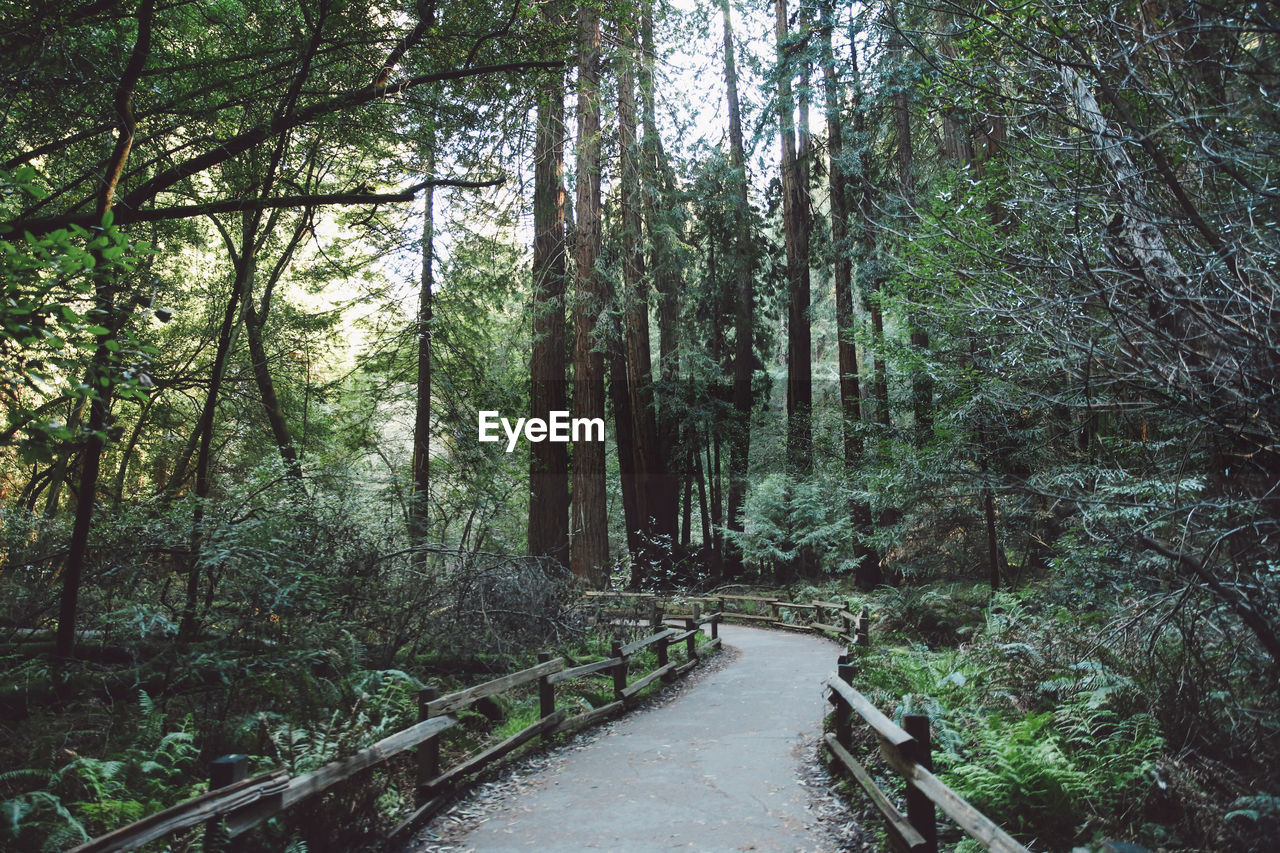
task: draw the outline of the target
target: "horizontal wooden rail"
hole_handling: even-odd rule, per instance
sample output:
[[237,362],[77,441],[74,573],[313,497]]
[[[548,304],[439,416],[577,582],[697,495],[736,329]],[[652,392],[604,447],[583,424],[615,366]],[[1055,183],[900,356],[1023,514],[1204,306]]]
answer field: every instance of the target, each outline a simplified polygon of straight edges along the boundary
[[727,611],[723,614],[725,618],[743,619],[752,621],[773,622],[780,622],[779,618],[770,615],[741,613]]
[[560,709],[499,743],[480,752],[426,783],[427,789],[436,789],[449,784],[486,766],[493,761],[507,754],[537,736],[554,729],[566,719],[565,709]]
[[457,721],[453,716],[440,716],[417,723],[345,758],[329,763],[314,771],[291,779],[282,797],[282,807],[286,808],[353,776],[357,772],[383,762],[413,747],[455,725]]
[[624,655],[629,657],[638,651],[652,644],[674,636],[679,631],[669,628],[621,647]]
[[569,668],[550,675],[549,680],[551,684],[600,672],[610,670],[620,662],[618,658],[607,658],[602,660]]
[[624,700],[630,699],[646,687],[655,681],[673,672],[676,667],[675,663],[668,663],[637,680],[621,691],[620,694]]
[[595,709],[565,719],[557,728],[554,733],[559,734],[568,734],[590,726],[625,710],[625,704],[621,701],[615,701]]
[[498,694],[517,686],[537,680],[541,676],[552,674],[564,669],[564,660],[560,657],[520,671],[504,676],[462,691],[447,695],[430,703],[427,710],[430,716],[435,716],[464,708],[482,698]]
[[892,721],[877,708],[864,696],[838,676],[832,675],[824,683],[839,695],[881,736],[898,748],[913,742],[912,736]]
[[249,806],[262,799],[276,796],[284,790],[289,781],[287,773],[281,771],[262,775],[211,791],[154,814],[73,848],[71,853],[109,853],[131,850],[179,831],[199,825],[228,812]]

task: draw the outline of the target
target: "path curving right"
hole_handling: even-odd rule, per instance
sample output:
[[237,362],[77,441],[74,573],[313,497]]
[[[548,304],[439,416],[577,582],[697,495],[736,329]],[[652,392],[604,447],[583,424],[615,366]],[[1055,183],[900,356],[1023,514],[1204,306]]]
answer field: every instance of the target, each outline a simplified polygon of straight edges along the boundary
[[626,853],[678,850],[713,851],[829,851],[839,847],[815,817],[801,775],[805,755],[819,739],[826,707],[821,682],[833,669],[840,650],[834,643],[811,635],[722,625],[719,635],[740,654],[726,666],[707,674],[672,701],[621,719],[586,748],[574,750],[537,777],[527,791],[491,810],[481,824],[455,842],[455,849],[482,851],[620,851]]

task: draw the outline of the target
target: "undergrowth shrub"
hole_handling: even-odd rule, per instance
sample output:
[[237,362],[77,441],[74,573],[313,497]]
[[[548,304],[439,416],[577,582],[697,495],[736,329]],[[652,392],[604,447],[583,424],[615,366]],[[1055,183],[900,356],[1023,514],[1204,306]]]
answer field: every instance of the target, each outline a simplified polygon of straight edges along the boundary
[[82,842],[122,824],[131,822],[197,793],[188,776],[199,754],[192,733],[192,720],[188,716],[177,729],[167,725],[166,717],[147,693],[141,692],[138,697],[139,722],[129,745],[106,759],[71,753],[69,761],[54,771],[23,769],[0,773],[0,786],[21,791],[0,802],[0,840],[5,841],[4,848],[19,851],[57,851]]

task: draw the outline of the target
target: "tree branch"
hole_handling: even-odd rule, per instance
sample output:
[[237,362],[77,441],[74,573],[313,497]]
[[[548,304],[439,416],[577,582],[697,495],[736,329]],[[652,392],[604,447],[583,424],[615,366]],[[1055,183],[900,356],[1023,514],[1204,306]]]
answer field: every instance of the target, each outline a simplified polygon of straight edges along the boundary
[[[342,94],[215,143],[204,153],[191,158],[156,175],[121,198],[116,208],[116,222],[143,221],[138,210],[145,203],[189,177],[200,173],[229,160],[280,134],[328,115],[402,93],[419,85],[463,79],[490,74],[563,68],[562,60],[528,61],[459,68],[413,76],[393,84],[371,85]],[[34,233],[45,233],[83,220],[83,216],[61,215],[28,220],[18,219],[0,225],[0,234],[12,230],[25,230]]]
[[[129,223],[163,221],[200,217],[214,214],[310,206],[371,205],[412,201],[418,192],[428,187],[482,188],[499,186],[505,183],[505,178],[477,181],[459,179],[439,178],[418,183],[396,193],[384,194],[353,192],[307,195],[294,195],[264,198],[229,199],[207,203],[137,210],[120,207],[115,208],[114,222],[118,225]],[[35,233],[42,233],[74,225],[87,228],[100,224],[101,218],[91,214],[48,217],[12,223],[13,227]],[[1,234],[6,226],[0,226]]]

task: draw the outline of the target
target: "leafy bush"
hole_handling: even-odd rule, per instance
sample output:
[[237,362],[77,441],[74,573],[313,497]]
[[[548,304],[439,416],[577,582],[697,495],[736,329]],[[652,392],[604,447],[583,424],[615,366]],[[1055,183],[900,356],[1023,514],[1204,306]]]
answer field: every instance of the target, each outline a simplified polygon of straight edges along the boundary
[[113,757],[104,759],[70,753],[72,760],[52,772],[31,769],[7,772],[0,777],[0,784],[22,788],[35,781],[41,785],[16,794],[0,803],[4,820],[0,838],[18,850],[57,851],[133,821],[197,793],[188,776],[198,755],[189,716],[179,728],[165,732],[165,717],[146,692],[139,693],[140,720],[131,744]]

